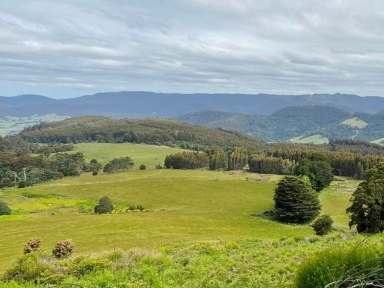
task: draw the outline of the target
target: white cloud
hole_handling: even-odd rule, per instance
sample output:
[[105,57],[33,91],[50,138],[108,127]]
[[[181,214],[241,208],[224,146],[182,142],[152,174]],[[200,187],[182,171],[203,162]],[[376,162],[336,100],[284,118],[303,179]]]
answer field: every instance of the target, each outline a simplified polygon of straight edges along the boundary
[[384,87],[381,82],[384,69],[384,2],[380,0],[341,0],[320,2],[316,0],[165,0],[161,1],[139,0],[126,1],[120,0],[66,0],[60,1],[38,0],[33,1],[5,0],[0,2],[0,88],[0,94],[41,93],[59,97],[117,89],[186,92],[267,92],[273,93],[334,92],[356,93],[366,95],[384,95]]

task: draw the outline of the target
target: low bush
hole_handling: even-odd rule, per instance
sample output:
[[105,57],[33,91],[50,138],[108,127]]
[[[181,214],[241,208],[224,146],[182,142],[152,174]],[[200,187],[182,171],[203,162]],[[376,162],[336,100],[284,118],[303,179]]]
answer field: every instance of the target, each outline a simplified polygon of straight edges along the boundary
[[24,254],[30,254],[30,253],[38,251],[40,249],[41,241],[38,239],[31,239],[25,244],[24,249]]
[[383,277],[384,273],[382,256],[377,251],[377,247],[361,247],[344,248],[340,247],[321,252],[308,260],[299,268],[296,279],[296,288],[319,288],[330,287],[334,288],[349,287],[383,287],[384,283]]
[[328,234],[332,228],[333,222],[332,218],[328,215],[323,215],[316,219],[312,225],[313,228],[316,234],[320,236]]
[[146,165],[142,164],[139,166],[140,171],[141,170],[146,170]]
[[83,257],[79,257],[79,258],[74,259],[70,266],[69,274],[74,275],[77,277],[81,277],[97,270],[100,270],[107,267],[107,262],[103,259],[96,259]]
[[3,279],[7,281],[13,280],[18,282],[33,281],[37,281],[41,282],[42,279],[53,273],[53,267],[47,257],[36,253],[28,254],[19,259],[13,267],[4,274]]
[[12,211],[8,205],[7,204],[7,203],[0,201],[0,216],[3,215],[9,215],[13,212]]
[[52,251],[52,255],[56,258],[60,259],[61,258],[66,258],[72,255],[74,247],[74,245],[72,241],[70,240],[65,240],[57,242]]
[[97,214],[107,214],[112,212],[114,208],[114,207],[110,199],[106,196],[105,196],[101,198],[96,206],[95,205],[94,212]]

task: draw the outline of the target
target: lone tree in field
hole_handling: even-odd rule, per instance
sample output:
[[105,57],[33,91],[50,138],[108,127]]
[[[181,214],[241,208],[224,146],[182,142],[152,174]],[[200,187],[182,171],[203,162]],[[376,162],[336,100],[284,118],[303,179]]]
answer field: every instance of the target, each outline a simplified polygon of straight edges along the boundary
[[319,213],[320,209],[320,205],[317,193],[311,188],[309,181],[304,178],[300,178],[292,176],[287,176],[280,181],[276,189],[274,198],[275,202],[275,216],[280,221],[290,223],[305,223],[314,219]]
[[384,231],[384,161],[372,169],[367,172],[365,181],[361,183],[353,194],[351,199],[352,205],[346,210],[350,215],[350,221],[349,223],[350,227],[356,226],[358,233],[376,233]]
[[298,175],[307,176],[310,180],[312,188],[319,192],[326,187],[332,182],[334,176],[333,173],[332,168],[329,162],[325,160],[315,160],[305,159],[299,163],[295,170],[295,174]]
[[101,198],[98,203],[95,207],[94,210],[96,214],[105,214],[110,213],[112,212],[114,208],[112,203],[110,199],[106,196],[105,196]]
[[0,216],[3,215],[10,215],[12,212],[8,205],[4,202],[0,201]]

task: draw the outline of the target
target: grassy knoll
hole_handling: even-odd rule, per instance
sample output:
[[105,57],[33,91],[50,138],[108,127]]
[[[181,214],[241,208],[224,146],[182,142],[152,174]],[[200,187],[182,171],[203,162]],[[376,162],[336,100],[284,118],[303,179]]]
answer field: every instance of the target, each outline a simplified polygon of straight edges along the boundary
[[355,117],[348,119],[345,120],[340,124],[345,125],[354,128],[361,129],[365,128],[369,124],[363,120],[358,118],[359,117]]
[[[6,200],[15,211],[16,215],[0,217],[2,236],[0,240],[0,271],[2,271],[21,254],[23,245],[29,238],[36,237],[42,239],[45,247],[51,247],[55,241],[69,238],[75,241],[77,254],[97,252],[119,248],[126,249],[134,247],[155,248],[175,243],[203,240],[222,240],[273,239],[303,237],[314,234],[309,226],[283,225],[265,218],[259,215],[273,206],[273,192],[278,176],[274,176],[229,172],[157,170],[144,171],[134,170],[124,173],[94,176],[85,174],[80,177],[68,178],[23,189],[9,189],[0,191],[0,200]],[[336,216],[337,225],[345,225],[344,209],[348,196],[338,184],[334,184],[321,197],[324,208],[327,213]],[[104,195],[110,196],[120,213],[108,215],[94,215],[90,212],[97,200]],[[129,205],[142,205],[148,210],[144,212],[124,212]],[[343,185],[353,188],[358,182],[345,180]]]
[[113,143],[82,143],[75,145],[75,151],[84,153],[87,160],[96,159],[105,164],[108,161],[118,157],[129,156],[134,160],[135,166],[137,168],[142,164],[146,165],[148,169],[154,168],[158,164],[162,165],[166,156],[170,154],[176,153],[182,151],[181,149],[164,146],[160,146],[140,144],[123,143],[119,144]]
[[319,134],[315,134],[307,137],[303,136],[296,137],[291,139],[290,141],[293,143],[306,144],[318,144],[316,145],[323,144],[327,144],[329,143],[329,139],[328,138],[324,136]]

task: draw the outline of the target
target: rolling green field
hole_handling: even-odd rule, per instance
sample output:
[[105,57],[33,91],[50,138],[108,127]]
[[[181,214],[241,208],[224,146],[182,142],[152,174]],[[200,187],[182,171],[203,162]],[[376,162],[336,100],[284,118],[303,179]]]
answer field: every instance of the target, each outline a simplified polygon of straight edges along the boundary
[[[273,190],[278,177],[252,174],[234,174],[221,172],[195,171],[151,170],[153,171],[133,171],[111,175],[92,176],[88,174],[75,178],[69,178],[24,189],[10,189],[1,191],[0,199],[7,201],[14,210],[16,215],[4,216],[0,219],[3,233],[0,242],[0,250],[4,251],[0,257],[0,265],[3,269],[14,260],[16,255],[21,255],[22,246],[29,238],[38,237],[50,247],[57,240],[69,238],[75,240],[77,253],[87,253],[121,248],[125,249],[135,247],[156,248],[166,244],[183,241],[210,240],[275,239],[285,237],[300,237],[314,234],[309,226],[284,225],[264,218],[260,214],[272,207]],[[354,181],[339,181],[321,195],[324,210],[335,217],[337,225],[345,227],[346,222],[345,209],[349,194],[339,187],[355,187]],[[93,205],[102,195],[108,195],[114,202],[119,213],[108,215],[95,215],[91,213]],[[146,208],[146,212],[122,212],[131,205],[141,204]]]
[[[14,211],[13,215],[0,217],[1,232],[0,243],[0,274],[12,265],[22,253],[23,245],[28,239],[36,237],[42,240],[44,251],[48,253],[55,242],[65,239],[72,239],[76,246],[75,255],[97,254],[118,249],[130,250],[136,247],[145,251],[162,251],[169,261],[179,261],[181,256],[193,259],[195,267],[196,278],[190,286],[173,286],[172,282],[154,287],[228,287],[217,285],[200,286],[203,276],[199,274],[212,269],[222,270],[232,263],[256,283],[269,283],[270,287],[277,287],[286,281],[292,281],[295,267],[308,255],[344,238],[330,237],[334,240],[325,240],[313,245],[309,239],[315,235],[310,225],[291,225],[281,224],[265,217],[262,213],[272,208],[274,188],[281,176],[256,174],[236,171],[226,172],[199,170],[179,170],[153,169],[142,171],[133,169],[127,172],[94,176],[87,174],[77,177],[70,177],[22,189],[13,188],[0,190],[0,200],[6,201]],[[165,155],[179,150],[171,148],[143,145],[119,144],[77,144],[75,150],[85,152],[87,159],[97,158],[103,162],[118,156],[130,156],[138,163],[143,163],[151,167],[162,163]],[[358,181],[338,177],[320,196],[323,212],[332,216],[337,230],[348,235],[346,209],[351,193],[358,185]],[[115,206],[115,213],[108,215],[95,215],[92,210],[98,199],[105,195],[110,196]],[[131,205],[142,205],[146,209],[142,212],[127,210]],[[178,281],[187,281],[189,273],[179,271]],[[176,273],[176,267],[169,265],[170,273]],[[251,273],[252,269],[260,269],[260,275]],[[146,263],[145,269],[154,269],[152,264]],[[169,274],[160,276],[164,281],[168,281]],[[227,276],[215,275],[225,282]],[[205,256],[202,251],[211,251]],[[266,274],[272,268],[274,273]],[[258,265],[251,261],[261,261]],[[153,287],[138,285],[133,287]],[[279,258],[279,264],[273,261]]]
[[123,143],[119,144],[111,143],[82,143],[75,145],[74,151],[83,153],[88,161],[92,159],[96,159],[103,164],[117,157],[130,156],[133,160],[135,164],[135,168],[137,168],[142,164],[146,165],[148,169],[154,168],[157,165],[163,165],[164,160],[167,155],[183,151],[182,149],[164,146],[160,146],[140,144]]

